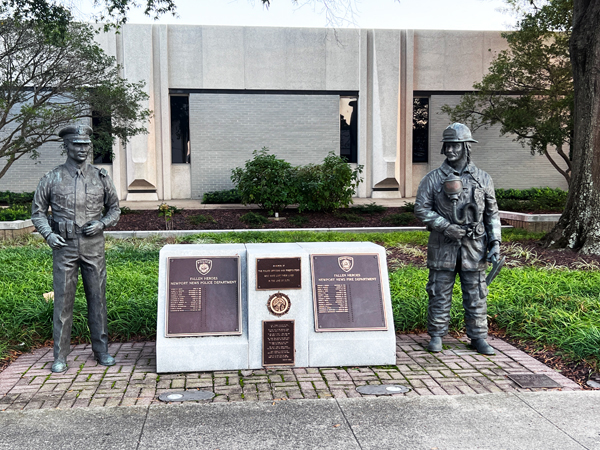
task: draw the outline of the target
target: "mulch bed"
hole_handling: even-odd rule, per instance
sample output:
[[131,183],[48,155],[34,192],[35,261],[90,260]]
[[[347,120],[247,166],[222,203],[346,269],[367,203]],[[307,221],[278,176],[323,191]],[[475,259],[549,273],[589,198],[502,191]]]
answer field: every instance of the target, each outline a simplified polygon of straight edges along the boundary
[[[165,224],[165,218],[158,215],[158,211],[154,210],[134,211],[122,215],[117,225],[109,231],[148,231],[169,229],[178,230],[226,230],[255,228],[241,221],[240,218],[251,211],[265,217],[269,217],[264,211],[241,209],[184,210],[180,212],[173,214],[171,220]],[[273,220],[268,223],[257,228],[281,229],[292,228],[334,228],[357,227],[377,227],[396,226],[392,221],[386,221],[389,217],[405,212],[404,208],[387,208],[385,212],[373,214],[361,214],[351,208],[330,213],[314,213],[308,212],[300,213],[294,209],[287,209],[280,213],[280,221]],[[418,219],[414,218],[402,226],[424,226]],[[208,220],[201,224],[199,220]]]

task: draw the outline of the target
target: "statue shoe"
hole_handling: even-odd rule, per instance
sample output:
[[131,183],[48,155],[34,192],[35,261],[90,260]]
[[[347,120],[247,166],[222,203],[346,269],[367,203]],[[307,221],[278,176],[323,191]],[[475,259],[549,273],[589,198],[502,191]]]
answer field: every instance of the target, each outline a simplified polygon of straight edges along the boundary
[[55,360],[51,368],[52,373],[60,373],[65,372],[68,368],[67,363],[61,360]]
[[478,353],[486,355],[495,355],[495,352],[493,348],[489,345],[485,339],[472,339],[471,341],[471,345]]
[[431,352],[441,352],[442,350],[442,337],[437,336],[433,336],[430,341],[427,347],[427,350]]
[[110,354],[102,352],[97,352],[99,353],[94,353],[95,359],[100,365],[107,366],[112,366],[116,364],[115,358],[110,355]]

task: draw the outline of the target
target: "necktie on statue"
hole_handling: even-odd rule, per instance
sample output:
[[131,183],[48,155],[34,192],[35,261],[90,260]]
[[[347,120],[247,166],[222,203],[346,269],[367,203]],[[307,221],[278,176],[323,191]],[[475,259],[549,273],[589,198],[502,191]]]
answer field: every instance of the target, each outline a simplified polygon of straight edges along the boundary
[[85,185],[82,171],[78,169],[77,174],[76,186],[75,207],[75,222],[77,226],[82,227],[86,222],[85,209],[86,205],[85,204],[86,200]]

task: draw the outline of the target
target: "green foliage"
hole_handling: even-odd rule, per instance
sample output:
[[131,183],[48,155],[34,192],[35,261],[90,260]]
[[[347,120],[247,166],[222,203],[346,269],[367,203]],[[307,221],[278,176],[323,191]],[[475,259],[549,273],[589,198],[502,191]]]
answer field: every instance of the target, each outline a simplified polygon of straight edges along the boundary
[[309,219],[304,216],[299,215],[288,218],[289,222],[298,227],[302,227],[303,226],[309,222]]
[[198,225],[208,223],[216,223],[216,221],[211,215],[207,214],[199,214],[197,215],[191,216],[189,217],[189,221],[194,225]]
[[335,209],[347,207],[352,202],[352,198],[359,184],[362,180],[361,175],[363,168],[360,164],[355,170],[342,158],[330,152],[325,158],[322,164],[318,165],[311,164],[298,168],[296,178],[298,194],[299,211],[334,211]]
[[158,214],[160,217],[164,217],[165,223],[165,229],[168,230],[173,228],[172,219],[173,214],[178,214],[184,209],[173,206],[166,203],[161,203],[158,208]]
[[558,188],[552,188],[547,187],[543,188],[533,188],[521,190],[515,189],[496,189],[496,196],[498,204],[500,210],[515,211],[552,211],[561,212],[564,208],[566,204],[568,193]]
[[0,191],[0,204],[16,205],[17,204],[28,204],[30,205],[32,201],[34,196],[34,192],[15,193],[10,191]]
[[414,213],[415,205],[415,203],[413,202],[406,202],[403,207],[405,211],[410,213]]
[[268,218],[262,215],[252,211],[240,216],[240,221],[254,228],[263,227],[261,226],[269,222]]
[[0,208],[0,221],[6,221],[25,220],[31,218],[31,207],[23,205],[13,205],[7,208]]
[[120,206],[121,215],[137,214],[140,212],[136,210],[131,210],[129,207],[125,206],[121,207]]
[[378,205],[374,202],[364,205],[356,205],[351,208],[352,212],[363,214],[367,214],[371,215],[384,213],[387,209],[385,206]]
[[235,183],[243,204],[257,204],[271,214],[282,211],[287,206],[296,201],[296,194],[294,186],[294,170],[288,162],[278,158],[273,154],[268,154],[268,148],[264,147],[262,149],[253,151],[253,159],[246,161],[245,167],[233,169],[231,179]]
[[203,194],[202,203],[205,204],[233,204],[242,203],[242,199],[237,189],[232,189],[228,190],[207,192]]
[[[473,85],[474,91],[463,96],[460,103],[454,108],[446,105],[442,108],[453,120],[466,123],[474,130],[482,126],[500,125],[501,134],[511,133],[523,146],[528,146],[532,154],[544,154],[554,162],[553,147],[567,169],[563,170],[555,161],[554,167],[570,182],[571,168],[571,151],[574,126],[573,118],[574,98],[572,70],[569,53],[569,40],[572,26],[573,0],[550,0],[538,8],[522,10],[518,30],[501,34],[508,42],[509,48],[496,55],[482,81]],[[518,7],[522,2],[510,0]]]
[[406,226],[415,220],[414,214],[409,212],[402,213],[392,214],[383,218],[382,221],[389,222],[393,226]]

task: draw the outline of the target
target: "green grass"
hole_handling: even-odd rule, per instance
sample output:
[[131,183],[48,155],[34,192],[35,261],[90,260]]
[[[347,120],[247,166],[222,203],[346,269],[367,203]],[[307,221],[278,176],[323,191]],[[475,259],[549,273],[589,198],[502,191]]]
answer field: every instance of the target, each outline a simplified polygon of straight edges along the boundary
[[[488,313],[491,321],[507,331],[510,336],[556,346],[558,350],[578,360],[600,361],[600,271],[547,270],[536,268],[504,268],[490,288]],[[0,244],[0,359],[5,358],[10,350],[26,350],[52,337],[52,302],[45,301],[42,294],[52,290],[52,262],[50,249],[39,239],[30,237],[17,241]],[[166,242],[160,238],[117,240],[108,238],[106,246],[108,279],[107,294],[110,338],[128,339],[132,336],[142,336],[152,340],[156,332],[156,321],[158,270],[158,252]],[[428,232],[364,233],[266,232],[252,231],[244,233],[209,233],[179,238],[178,242],[213,243],[245,243],[344,241],[373,241],[389,247],[400,244],[426,245]],[[407,266],[390,273],[390,284],[396,330],[405,332],[425,329],[427,312],[426,269]],[[75,301],[73,338],[89,341],[86,319],[86,303],[80,282]],[[460,291],[456,285],[450,324],[452,330],[463,330],[463,318]],[[503,234],[504,240],[513,241],[540,237],[523,231],[509,231]]]

